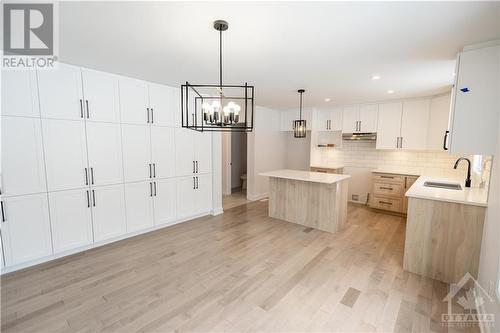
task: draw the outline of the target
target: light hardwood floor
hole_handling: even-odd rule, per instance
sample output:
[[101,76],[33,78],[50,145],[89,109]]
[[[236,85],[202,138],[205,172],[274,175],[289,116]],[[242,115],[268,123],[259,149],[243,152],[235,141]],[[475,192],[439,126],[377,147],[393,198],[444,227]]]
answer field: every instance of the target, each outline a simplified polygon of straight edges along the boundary
[[239,191],[241,192],[237,192],[230,194],[232,195],[223,195],[222,199],[223,209],[225,210],[233,208],[239,206],[243,205],[249,202],[246,197],[246,192],[243,192]]
[[348,227],[335,235],[267,217],[267,202],[254,202],[228,210],[217,217],[205,217],[123,241],[2,277],[1,282],[1,306],[2,332],[84,332],[105,331],[109,332],[226,331],[282,332],[315,331],[448,332],[440,323],[441,313],[446,312],[446,303],[441,301],[447,293],[446,284],[403,271],[404,218],[376,212],[360,206],[348,206]]

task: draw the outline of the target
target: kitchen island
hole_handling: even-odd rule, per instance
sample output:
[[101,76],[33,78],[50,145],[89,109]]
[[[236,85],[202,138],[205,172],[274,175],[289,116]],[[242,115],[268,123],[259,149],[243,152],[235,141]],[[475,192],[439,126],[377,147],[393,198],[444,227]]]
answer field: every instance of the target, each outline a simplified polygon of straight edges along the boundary
[[333,233],[343,228],[346,223],[347,217],[347,203],[348,183],[349,175],[329,174],[315,172],[284,169],[270,172],[260,173],[259,175],[269,177],[269,216],[290,222],[317,229]]

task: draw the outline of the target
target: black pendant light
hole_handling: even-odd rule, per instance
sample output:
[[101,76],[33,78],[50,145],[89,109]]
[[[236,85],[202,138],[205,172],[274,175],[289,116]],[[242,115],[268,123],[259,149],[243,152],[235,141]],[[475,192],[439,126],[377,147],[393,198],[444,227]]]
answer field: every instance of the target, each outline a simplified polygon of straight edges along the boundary
[[302,106],[303,100],[302,96],[305,91],[304,89],[299,89],[298,92],[300,95],[300,104],[299,115],[299,119],[294,121],[294,127],[293,125],[294,133],[294,137],[297,138],[305,138],[306,136],[306,120],[302,118]]
[[250,86],[246,83],[243,85],[223,85],[222,58],[222,33],[228,29],[228,23],[223,20],[216,20],[213,25],[214,29],[219,32],[219,80],[218,84],[191,84],[188,82],[181,86],[181,99],[182,127],[200,131],[219,131],[248,132],[252,131],[254,118],[253,112],[254,104],[254,86]]

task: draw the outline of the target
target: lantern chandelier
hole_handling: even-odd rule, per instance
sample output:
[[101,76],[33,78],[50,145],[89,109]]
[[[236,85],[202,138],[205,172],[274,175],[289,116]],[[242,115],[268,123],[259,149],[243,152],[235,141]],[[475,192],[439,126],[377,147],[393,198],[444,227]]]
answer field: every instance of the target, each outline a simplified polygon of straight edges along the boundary
[[294,130],[294,137],[297,138],[305,138],[306,136],[306,120],[302,118],[302,104],[303,100],[302,96],[305,91],[304,89],[299,89],[298,92],[300,95],[299,119],[294,121],[293,132]]
[[187,82],[181,86],[181,101],[182,127],[200,131],[219,131],[250,132],[253,128],[254,86],[250,86],[246,83],[243,85],[223,85],[222,46],[222,33],[228,29],[228,22],[221,20],[216,20],[213,25],[214,29],[219,32],[219,80],[218,84],[192,84]]

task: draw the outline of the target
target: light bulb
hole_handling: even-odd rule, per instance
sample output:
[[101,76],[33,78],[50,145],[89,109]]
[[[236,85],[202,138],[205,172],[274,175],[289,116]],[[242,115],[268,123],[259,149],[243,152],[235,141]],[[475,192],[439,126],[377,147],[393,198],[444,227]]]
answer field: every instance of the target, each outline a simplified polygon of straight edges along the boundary
[[237,105],[232,101],[231,100],[228,104],[228,107],[233,108]]
[[229,107],[227,106],[226,105],[223,109],[223,111],[225,116],[229,115],[230,111],[231,111]]
[[239,105],[235,105],[234,108],[234,110],[235,114],[239,114],[239,113],[241,109]]
[[204,111],[208,111],[210,108],[211,107],[209,103],[205,102],[202,104],[202,108]]

